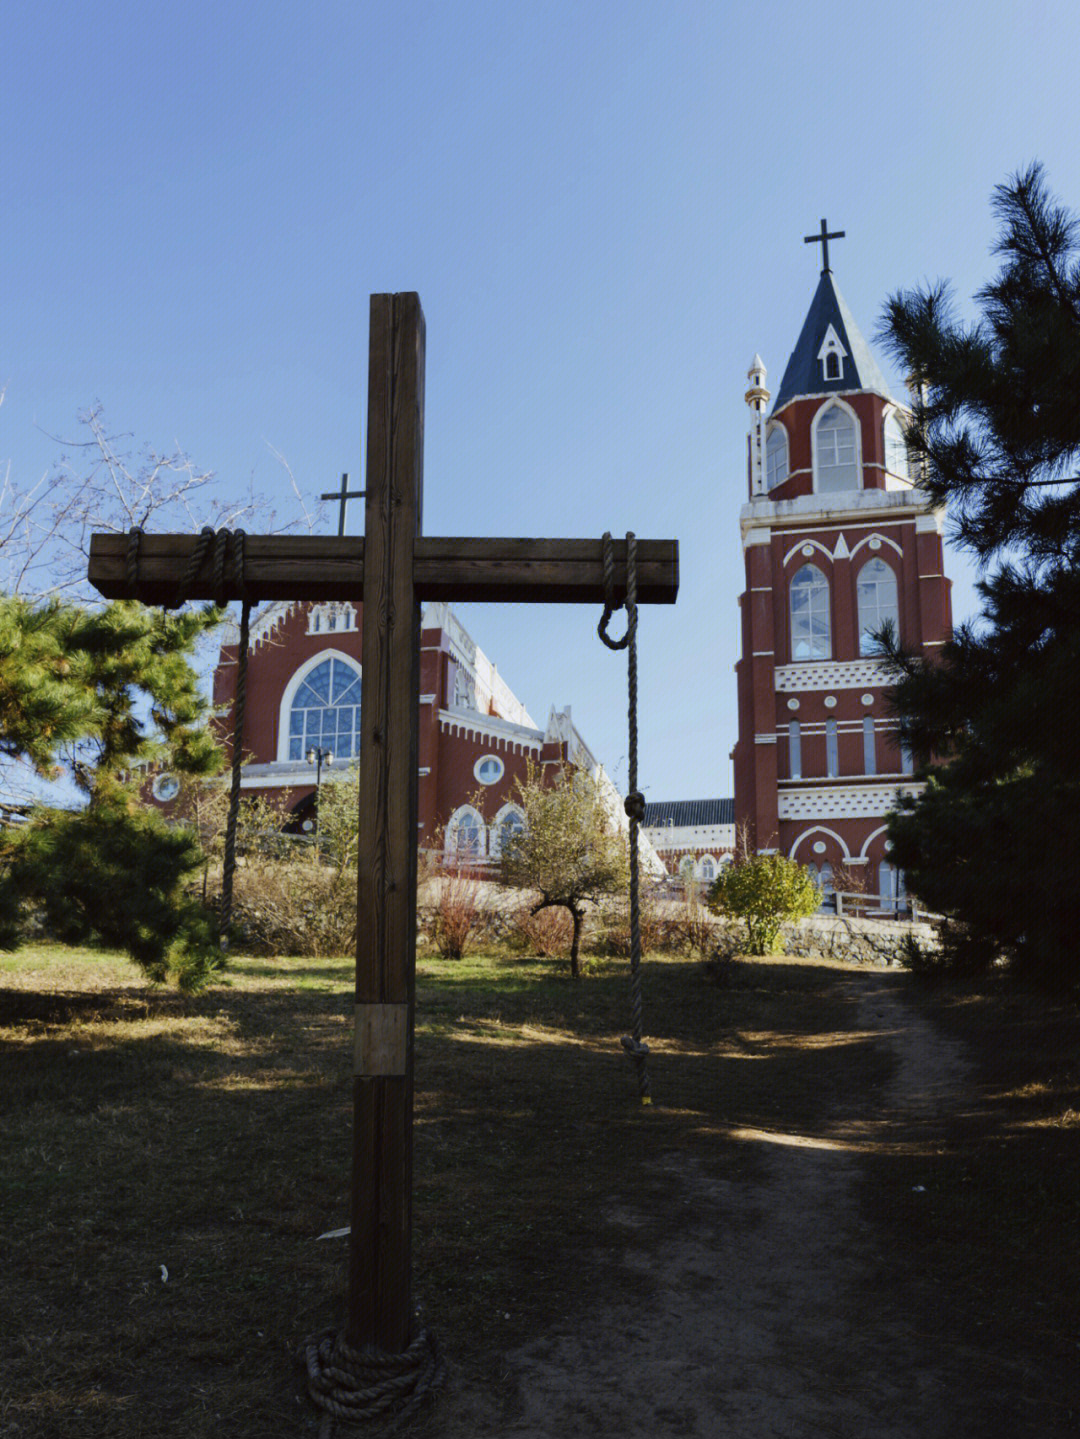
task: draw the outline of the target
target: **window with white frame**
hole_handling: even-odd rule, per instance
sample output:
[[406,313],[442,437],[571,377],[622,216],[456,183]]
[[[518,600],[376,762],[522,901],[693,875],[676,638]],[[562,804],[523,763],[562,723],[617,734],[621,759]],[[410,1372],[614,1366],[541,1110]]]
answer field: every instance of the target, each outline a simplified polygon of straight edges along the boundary
[[479,812],[472,806],[465,805],[459,808],[452,816],[446,831],[446,848],[449,853],[459,858],[478,859],[482,858],[484,853],[485,827]]
[[793,661],[827,659],[831,654],[831,637],[829,587],[826,577],[818,567],[807,563],[793,576],[790,587],[791,656]]
[[770,429],[766,442],[766,488],[770,491],[786,481],[789,475],[789,462],[787,432],[782,425],[776,424]]
[[835,777],[839,775],[838,756],[838,745],[837,722],[833,719],[828,719],[826,723],[826,773],[828,777]]
[[710,882],[716,878],[716,865],[714,860],[711,856],[707,855],[700,860],[699,867],[699,878],[705,882]]
[[308,634],[319,634],[350,631],[356,630],[356,609],[348,602],[330,602],[312,606],[308,615]]
[[840,406],[834,404],[821,414],[814,428],[814,442],[817,491],[830,492],[858,489],[859,483],[856,423],[852,415]]
[[884,440],[885,466],[888,473],[906,480],[910,478],[909,456],[902,426],[895,412],[888,414],[884,424]]
[[863,657],[881,654],[881,647],[874,638],[887,622],[891,622],[894,634],[898,639],[898,589],[895,571],[883,559],[875,558],[863,565],[857,576],[857,603],[860,653]]
[[802,778],[801,751],[801,737],[799,721],[790,721],[788,737],[789,743],[789,777],[795,779]]
[[331,656],[314,667],[306,675],[293,696],[289,716],[289,760],[301,760],[312,747],[328,750],[337,758],[348,759],[358,755],[360,748],[361,686],[360,668],[341,658]]
[[525,828],[525,821],[523,812],[516,808],[508,808],[501,811],[491,829],[489,849],[490,857],[494,859],[502,856],[506,845],[514,835],[523,832]]
[[865,716],[863,722],[864,766],[865,775],[876,775],[876,761],[875,723],[873,717]]
[[835,891],[833,871],[831,864],[827,861],[821,865],[818,881],[821,892],[821,900],[820,909],[825,910],[834,910],[836,906]]
[[505,768],[502,759],[494,755],[486,755],[477,760],[474,766],[474,776],[482,785],[489,785],[497,783],[503,776]]

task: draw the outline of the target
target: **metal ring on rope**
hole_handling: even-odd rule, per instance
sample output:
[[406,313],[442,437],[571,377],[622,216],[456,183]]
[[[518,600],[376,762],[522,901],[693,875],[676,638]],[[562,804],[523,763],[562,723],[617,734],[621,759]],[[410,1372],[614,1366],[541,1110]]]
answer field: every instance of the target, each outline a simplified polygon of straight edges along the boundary
[[637,1066],[639,1094],[643,1105],[651,1104],[647,1058],[650,1050],[642,1040],[641,944],[639,860],[639,825],[644,819],[645,799],[638,787],[638,685],[636,631],[637,627],[636,538],[632,532],[627,534],[626,598],[622,606],[627,612],[627,628],[623,637],[616,641],[607,634],[607,627],[617,607],[615,600],[615,568],[612,535],[607,531],[603,537],[603,574],[605,594],[604,610],[597,630],[603,643],[612,650],[628,649],[629,792],[623,804],[629,820],[630,874],[629,899],[630,914],[632,1035],[622,1037],[621,1045]]

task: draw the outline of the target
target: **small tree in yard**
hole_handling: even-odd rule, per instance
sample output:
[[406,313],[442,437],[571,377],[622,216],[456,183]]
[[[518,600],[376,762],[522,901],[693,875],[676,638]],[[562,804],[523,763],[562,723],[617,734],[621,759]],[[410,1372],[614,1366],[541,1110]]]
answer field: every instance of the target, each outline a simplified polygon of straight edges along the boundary
[[532,914],[551,907],[568,909],[572,923],[570,963],[573,978],[580,978],[579,950],[586,904],[625,888],[629,878],[627,845],[603,802],[598,782],[590,774],[565,765],[550,784],[537,766],[530,764],[526,779],[517,783],[517,794],[525,819],[525,828],[506,840],[503,850],[502,869],[504,882],[539,892],[540,898],[532,907]]
[[776,953],[781,924],[807,917],[817,909],[820,902],[820,892],[812,877],[802,865],[777,854],[744,854],[740,859],[726,867],[709,888],[706,903],[714,912],[740,919],[745,923],[747,932],[747,952],[756,956]]

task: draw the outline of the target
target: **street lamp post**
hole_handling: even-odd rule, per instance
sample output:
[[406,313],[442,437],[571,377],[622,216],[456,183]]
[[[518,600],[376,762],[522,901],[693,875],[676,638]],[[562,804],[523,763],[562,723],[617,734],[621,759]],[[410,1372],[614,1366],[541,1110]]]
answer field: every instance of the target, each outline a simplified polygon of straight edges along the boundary
[[314,843],[316,858],[318,854],[319,820],[319,795],[321,780],[321,772],[324,764],[328,767],[332,765],[333,755],[330,750],[319,747],[313,747],[308,750],[306,757],[308,764],[316,767]]

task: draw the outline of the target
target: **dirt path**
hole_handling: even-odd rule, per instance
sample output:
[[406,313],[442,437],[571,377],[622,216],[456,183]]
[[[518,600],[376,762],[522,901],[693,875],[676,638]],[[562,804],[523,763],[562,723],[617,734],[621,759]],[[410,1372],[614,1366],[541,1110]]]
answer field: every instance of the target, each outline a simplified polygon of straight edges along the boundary
[[[449,1437],[515,1436],[519,1439],[567,1439],[588,1435],[758,1439],[836,1436],[840,1439],[918,1439],[1026,1432],[1016,1424],[986,1428],[994,1361],[949,1331],[933,1275],[915,1272],[890,1250],[888,1227],[866,1219],[861,1198],[866,1150],[884,1144],[915,1147],[932,1141],[938,1119],[962,1097],[966,1065],[961,1049],[903,1001],[901,976],[878,971],[847,971],[841,979],[854,1025],[894,1051],[892,1078],[881,1092],[863,1096],[811,1135],[754,1130],[735,1133],[765,1159],[755,1181],[718,1181],[693,1168],[686,1173],[681,1213],[667,1216],[668,1237],[627,1251],[622,1262],[654,1283],[644,1306],[598,1301],[565,1332],[551,1333],[508,1356],[507,1386],[516,1400],[499,1418],[477,1396],[449,1396],[435,1431]],[[646,1217],[620,1206],[608,1216],[614,1233],[645,1225]],[[905,1182],[905,1204],[916,1186]]]

